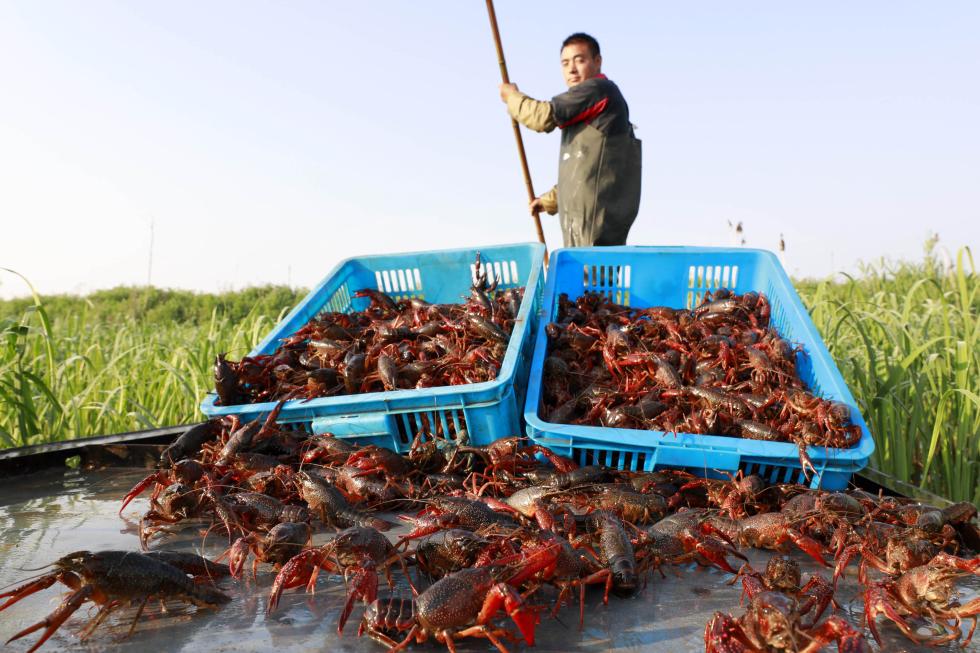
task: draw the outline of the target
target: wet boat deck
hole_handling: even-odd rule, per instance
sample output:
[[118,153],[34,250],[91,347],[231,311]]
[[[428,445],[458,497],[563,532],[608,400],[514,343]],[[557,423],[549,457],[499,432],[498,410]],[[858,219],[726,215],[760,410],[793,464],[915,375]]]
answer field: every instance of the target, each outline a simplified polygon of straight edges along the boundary
[[[384,648],[366,637],[355,637],[363,606],[356,605],[343,638],[334,632],[345,589],[342,580],[322,573],[314,596],[293,589],[284,594],[279,609],[268,618],[265,614],[268,594],[274,575],[269,566],[261,564],[257,580],[221,580],[220,587],[234,598],[218,612],[148,607],[131,636],[125,638],[136,609],[120,610],[83,643],[77,637],[94,608],[85,605],[40,650],[173,651],[380,651]],[[139,550],[137,524],[148,503],[145,497],[135,500],[120,517],[121,498],[148,470],[131,468],[111,468],[98,471],[73,470],[60,467],[0,480],[0,587],[6,588],[43,572],[33,571],[72,551],[111,549]],[[664,568],[665,578],[653,572],[640,596],[627,600],[611,597],[609,606],[602,605],[600,589],[588,591],[584,631],[578,631],[578,604],[563,608],[558,619],[545,618],[538,630],[538,645],[532,649],[519,644],[508,645],[512,651],[608,651],[645,653],[703,651],[703,628],[716,610],[740,614],[741,585],[728,586],[729,574],[692,565]],[[57,585],[28,597],[0,614],[0,642],[44,616],[66,595],[67,587]],[[228,546],[225,535],[212,531],[201,550],[201,527],[193,527],[154,541],[153,548],[198,552],[214,559]],[[853,624],[861,624],[862,610],[853,566],[837,593],[842,615]],[[888,651],[962,651],[957,645],[936,648],[913,645],[883,619],[878,622]],[[980,577],[960,582],[962,602],[980,594]],[[487,640],[471,640],[458,642],[459,650],[485,651],[494,650]],[[8,651],[25,651],[38,639],[38,632],[7,645]],[[769,552],[747,551],[753,567],[764,568]],[[542,604],[555,597],[544,589],[531,600]],[[409,650],[445,650],[441,644],[432,642]],[[816,567],[800,556],[805,573]],[[407,530],[401,526],[390,534],[394,538]],[[326,540],[331,533],[321,532],[315,542]],[[980,650],[977,640],[967,650]]]

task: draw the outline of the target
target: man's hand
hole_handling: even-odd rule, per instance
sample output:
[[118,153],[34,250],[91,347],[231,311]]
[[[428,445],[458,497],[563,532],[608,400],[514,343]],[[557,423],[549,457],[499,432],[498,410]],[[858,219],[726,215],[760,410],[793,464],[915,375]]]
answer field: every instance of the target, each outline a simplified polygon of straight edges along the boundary
[[534,216],[538,215],[545,210],[543,202],[541,198],[537,197],[529,203],[529,207],[531,215]]
[[501,84],[499,88],[501,100],[506,103],[511,95],[519,91],[517,85],[512,83],[505,83]]

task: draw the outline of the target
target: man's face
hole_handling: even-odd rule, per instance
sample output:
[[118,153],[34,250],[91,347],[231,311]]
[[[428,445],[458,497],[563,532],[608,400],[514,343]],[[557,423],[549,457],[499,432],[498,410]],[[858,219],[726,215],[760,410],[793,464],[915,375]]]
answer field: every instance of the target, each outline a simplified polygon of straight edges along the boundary
[[593,57],[587,44],[581,43],[571,43],[562,49],[560,57],[563,76],[568,87],[572,87],[599,74],[601,70],[601,55]]

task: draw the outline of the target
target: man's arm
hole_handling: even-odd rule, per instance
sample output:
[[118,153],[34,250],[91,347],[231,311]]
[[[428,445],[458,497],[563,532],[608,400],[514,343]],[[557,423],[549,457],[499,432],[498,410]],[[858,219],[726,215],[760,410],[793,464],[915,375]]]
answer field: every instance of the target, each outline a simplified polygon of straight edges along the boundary
[[557,125],[554,116],[552,104],[546,101],[538,101],[520,92],[515,84],[503,84],[500,88],[502,98],[507,105],[508,111],[512,118],[530,129],[539,132],[552,132]]
[[[500,97],[507,105],[508,111],[513,119],[531,129],[540,132],[551,132],[557,125],[554,116],[552,103],[535,100],[520,92],[515,84],[505,83],[500,86]],[[529,202],[529,208],[532,215],[538,215],[542,210],[551,215],[558,213],[557,186],[553,186],[549,191]]]

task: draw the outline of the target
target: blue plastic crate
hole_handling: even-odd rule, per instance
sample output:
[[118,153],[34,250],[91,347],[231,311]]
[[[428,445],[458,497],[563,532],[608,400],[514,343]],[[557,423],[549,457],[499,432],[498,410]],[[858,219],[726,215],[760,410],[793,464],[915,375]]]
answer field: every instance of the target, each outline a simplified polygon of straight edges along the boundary
[[[416,433],[426,429],[453,440],[464,428],[473,444],[481,445],[521,433],[521,413],[527,389],[527,380],[543,292],[543,244],[530,243],[477,248],[357,257],[342,261],[249,355],[272,354],[282,339],[290,336],[321,311],[350,312],[367,309],[370,300],[353,296],[359,289],[380,289],[396,299],[418,297],[433,303],[460,303],[468,294],[473,279],[475,255],[479,251],[486,270],[500,277],[499,289],[525,286],[524,298],[497,378],[489,382],[415,390],[402,390],[289,401],[284,406],[277,421],[284,426],[316,433],[328,432],[366,444],[374,444],[405,453]],[[276,406],[274,402],[228,406],[215,406],[216,396],[213,392],[202,401],[201,409],[208,417],[236,414],[246,421],[267,415]]]
[[659,305],[690,309],[698,305],[705,293],[725,286],[740,294],[750,291],[764,292],[771,305],[771,325],[787,340],[803,346],[805,352],[796,354],[799,375],[815,395],[845,403],[851,408],[852,421],[863,430],[858,446],[848,449],[807,447],[817,472],[809,485],[832,490],[845,489],[852,474],[865,467],[875,445],[853,397],[784,270],[771,252],[748,249],[673,247],[608,247],[558,250],[552,254],[531,371],[525,413],[528,435],[535,441],[583,464],[602,464],[621,469],[648,471],[664,467],[682,468],[716,478],[737,470],[758,474],[770,482],[805,483],[795,444],[758,441],[722,436],[557,424],[544,421],[538,414],[541,399],[540,384],[547,347],[545,325],[556,317],[558,295],[565,293],[573,299],[588,291],[602,292],[619,304],[640,308]]

